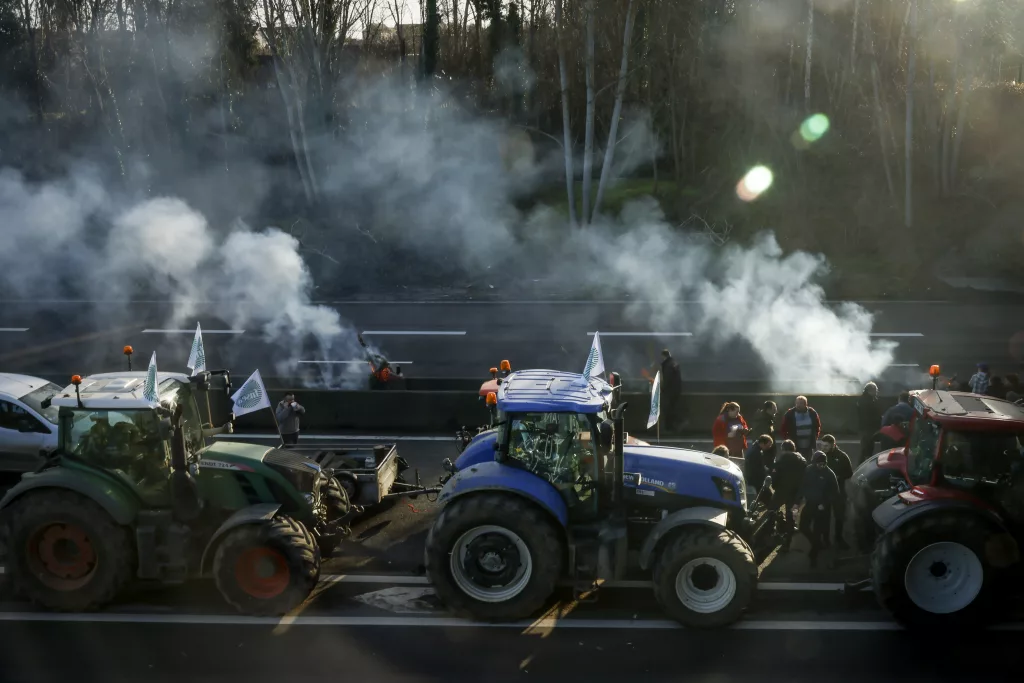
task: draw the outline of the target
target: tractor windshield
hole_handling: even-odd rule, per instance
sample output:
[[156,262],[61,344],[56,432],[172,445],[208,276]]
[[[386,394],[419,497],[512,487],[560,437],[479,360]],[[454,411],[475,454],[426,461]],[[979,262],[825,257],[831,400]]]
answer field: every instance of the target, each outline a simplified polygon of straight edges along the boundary
[[205,443],[202,434],[202,422],[193,390],[191,386],[177,380],[169,380],[162,383],[159,388],[161,404],[173,412],[174,408],[179,404],[183,406],[182,419],[182,427],[185,437],[186,449],[193,454],[197,453],[204,447]]
[[61,445],[64,452],[94,467],[108,471],[126,480],[138,489],[162,489],[166,484],[169,471],[170,453],[169,442],[161,437],[160,418],[153,409],[108,410],[104,409],[74,409],[62,408],[60,412]]
[[592,424],[593,416],[573,413],[524,413],[507,415],[508,425],[500,433],[503,440],[507,438],[507,455],[511,461],[555,485],[569,501],[582,501],[590,498],[591,490],[584,483],[598,479],[596,446],[592,438]]
[[930,483],[933,464],[935,459],[941,428],[938,423],[924,415],[916,413],[913,419],[907,449],[907,469],[909,477],[914,484]]

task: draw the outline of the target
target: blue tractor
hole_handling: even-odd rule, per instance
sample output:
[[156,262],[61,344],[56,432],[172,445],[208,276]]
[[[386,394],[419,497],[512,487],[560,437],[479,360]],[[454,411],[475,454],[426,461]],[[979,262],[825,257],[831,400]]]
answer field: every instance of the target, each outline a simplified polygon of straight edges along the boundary
[[604,582],[641,574],[651,577],[656,598],[666,613],[689,627],[721,627],[738,620],[755,595],[759,561],[776,547],[776,513],[762,501],[770,499],[770,479],[748,511],[746,486],[740,468],[727,458],[692,450],[626,443],[622,417],[626,404],[617,402],[616,382],[552,370],[526,370],[512,373],[498,384],[496,423],[474,437],[455,462],[445,461],[446,477],[438,499],[444,506],[428,534],[425,551],[427,573],[441,600],[455,613],[487,622],[528,618],[548,601],[559,582],[569,581],[579,596]]

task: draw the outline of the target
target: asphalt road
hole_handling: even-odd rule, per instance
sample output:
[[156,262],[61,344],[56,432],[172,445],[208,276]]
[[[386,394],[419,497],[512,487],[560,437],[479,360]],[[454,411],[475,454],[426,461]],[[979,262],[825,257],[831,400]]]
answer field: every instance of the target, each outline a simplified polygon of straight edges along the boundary
[[[0,603],[0,683],[78,679],[113,681],[321,681],[325,680],[408,681],[697,681],[703,683],[857,681],[1017,681],[1024,661],[1024,652],[1017,645],[1024,622],[1013,618],[998,630],[953,637],[943,643],[902,632],[878,609],[870,592],[844,596],[838,589],[842,580],[864,575],[864,558],[836,557],[834,568],[809,569],[804,546],[797,542],[788,556],[776,556],[764,571],[757,599],[745,619],[732,630],[709,632],[685,630],[663,618],[643,577],[601,590],[596,602],[576,602],[568,590],[560,590],[536,619],[499,626],[475,624],[451,617],[437,601],[422,573],[422,542],[437,506],[419,498],[358,520],[352,536],[324,566],[324,577],[309,601],[296,614],[280,620],[240,617],[222,602],[209,580],[169,590],[135,590],[101,612],[90,614],[47,614],[7,596]],[[453,444],[422,436],[399,441],[400,451],[426,481],[440,475],[440,460],[454,453]]]
[[[719,343],[706,339],[686,322],[694,305],[680,304],[677,322],[655,328],[626,301],[514,302],[463,301],[323,302],[411,377],[486,377],[488,368],[507,358],[516,367],[582,368],[595,330],[601,331],[607,368],[620,371],[625,379],[639,379],[641,368],[652,366],[663,346],[670,348],[682,363],[684,378],[695,389],[715,383],[741,383],[760,390],[769,374],[764,363],[745,341]],[[196,317],[168,332],[172,307],[164,302],[138,302],[127,306],[65,301],[7,302],[0,303],[0,370],[59,378],[126,367],[121,350],[126,343],[135,346],[137,366],[145,365],[155,349],[161,369],[184,369],[196,320],[202,324],[209,367],[227,367],[243,377],[258,367],[267,378],[330,375],[335,383],[346,371],[361,381],[367,369],[360,356],[350,349],[324,353],[312,338],[282,347],[268,341],[259,325],[236,330],[224,321],[227,303],[202,305]],[[1024,303],[864,302],[864,307],[874,314],[873,335],[899,343],[894,363],[880,378],[894,386],[920,386],[929,365],[936,363],[965,380],[979,361],[988,361],[996,374],[1019,371],[1024,364]],[[776,378],[779,391],[806,390],[818,378],[807,367],[793,367]]]

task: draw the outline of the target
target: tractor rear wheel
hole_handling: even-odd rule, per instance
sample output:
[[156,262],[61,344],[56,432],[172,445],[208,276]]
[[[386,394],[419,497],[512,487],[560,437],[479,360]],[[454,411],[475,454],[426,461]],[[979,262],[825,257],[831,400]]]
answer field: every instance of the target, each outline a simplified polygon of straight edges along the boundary
[[909,627],[932,628],[971,627],[983,623],[991,616],[998,570],[988,561],[986,549],[998,541],[998,531],[975,515],[952,512],[937,512],[914,519],[880,537],[871,558],[872,587],[880,604],[897,621]]
[[277,616],[285,614],[297,607],[309,596],[319,579],[321,556],[313,536],[301,523],[288,516],[280,515],[266,522],[242,525],[228,532],[218,545],[214,558],[213,571],[217,587],[225,600],[243,614]]
[[426,571],[439,597],[448,608],[458,615],[485,621],[501,621],[525,618],[537,611],[552,594],[563,569],[565,549],[557,529],[544,512],[528,501],[509,495],[481,494],[455,500],[443,509],[428,533],[425,551]]
[[754,598],[757,583],[758,569],[752,550],[734,531],[701,526],[684,530],[668,543],[654,564],[653,583],[655,598],[665,612],[686,626],[702,628],[714,628],[728,625],[738,620]]
[[84,611],[96,609],[113,600],[131,578],[136,560],[130,532],[115,522],[105,510],[92,500],[72,491],[30,492],[14,502],[6,514],[4,532],[14,588],[32,601],[48,609],[63,611]]

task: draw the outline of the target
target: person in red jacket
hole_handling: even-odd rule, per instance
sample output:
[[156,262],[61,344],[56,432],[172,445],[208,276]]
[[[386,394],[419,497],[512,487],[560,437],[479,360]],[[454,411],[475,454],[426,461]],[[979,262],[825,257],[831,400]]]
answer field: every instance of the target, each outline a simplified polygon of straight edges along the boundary
[[746,435],[751,431],[740,412],[740,404],[733,402],[727,402],[722,406],[720,414],[713,424],[713,446],[724,446],[728,448],[731,457],[742,458],[747,446]]
[[797,447],[797,451],[809,459],[816,448],[816,443],[821,433],[821,422],[818,413],[809,405],[806,396],[797,396],[794,407],[789,409],[783,417],[780,432],[782,438],[794,441]]

